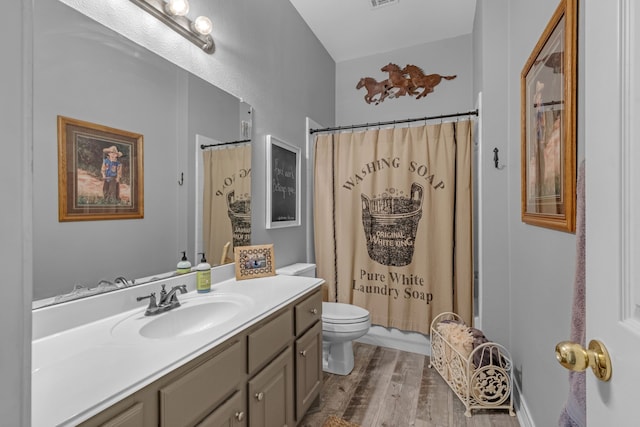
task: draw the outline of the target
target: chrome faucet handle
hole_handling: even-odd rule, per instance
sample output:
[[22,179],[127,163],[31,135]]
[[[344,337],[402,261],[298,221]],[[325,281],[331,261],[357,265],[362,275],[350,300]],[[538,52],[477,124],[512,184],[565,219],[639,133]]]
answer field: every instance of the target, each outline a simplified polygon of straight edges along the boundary
[[150,295],[139,297],[136,298],[137,301],[141,301],[146,299],[150,300],[149,304],[145,312],[145,315],[152,315],[157,313],[158,311],[158,307],[156,301],[156,297],[154,292],[153,291]]
[[160,304],[162,304],[165,302],[167,294],[167,292],[165,288],[167,286],[164,284],[161,285],[160,298]]

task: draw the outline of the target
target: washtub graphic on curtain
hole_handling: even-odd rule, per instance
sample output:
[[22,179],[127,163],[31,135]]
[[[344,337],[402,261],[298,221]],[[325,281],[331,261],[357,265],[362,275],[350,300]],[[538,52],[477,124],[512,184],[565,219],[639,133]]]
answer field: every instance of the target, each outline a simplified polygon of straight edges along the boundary
[[431,318],[444,311],[456,311],[470,323],[472,302],[470,121],[417,127],[374,130],[317,136],[315,159],[314,226],[318,275],[325,279],[327,300],[358,305],[369,310],[373,324],[428,334]]
[[409,197],[392,195],[398,193],[397,189],[389,189],[389,193],[384,193],[379,197],[370,200],[365,194],[361,194],[362,204],[362,221],[366,238],[369,257],[380,264],[388,266],[404,266],[412,263],[418,224],[422,215],[422,209],[423,187],[414,182],[411,187],[411,193]]
[[249,246],[251,243],[251,197],[247,194],[240,198],[235,198],[235,189],[227,193],[227,212],[231,225],[233,244],[234,247],[245,246]]

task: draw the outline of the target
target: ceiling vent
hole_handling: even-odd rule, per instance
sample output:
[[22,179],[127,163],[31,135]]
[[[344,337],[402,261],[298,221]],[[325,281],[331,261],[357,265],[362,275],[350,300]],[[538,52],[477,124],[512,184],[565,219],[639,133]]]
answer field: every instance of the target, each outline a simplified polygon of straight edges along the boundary
[[373,9],[376,9],[385,6],[396,4],[400,1],[398,0],[370,0],[371,5]]

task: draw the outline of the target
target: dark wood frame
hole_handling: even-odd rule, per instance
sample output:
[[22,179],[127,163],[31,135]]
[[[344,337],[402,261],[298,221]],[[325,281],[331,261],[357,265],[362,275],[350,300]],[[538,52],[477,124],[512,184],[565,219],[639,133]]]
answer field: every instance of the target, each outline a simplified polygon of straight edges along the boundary
[[[275,260],[273,244],[266,244],[264,245],[241,246],[234,248],[235,272],[237,280],[273,276],[275,275]],[[252,265],[252,261],[257,261],[256,266]]]
[[521,201],[522,221],[529,224],[569,232],[575,232],[576,143],[577,57],[577,0],[562,0],[548,24],[522,70],[521,77]]
[[[144,218],[143,179],[143,135],[58,115],[58,166],[59,222],[74,221],[128,219]],[[114,202],[108,201],[96,193],[95,188],[101,179],[99,172],[104,156],[104,150],[114,146],[122,155],[123,182],[117,186],[122,189],[122,198]],[[92,171],[84,170],[78,166],[91,165]]]

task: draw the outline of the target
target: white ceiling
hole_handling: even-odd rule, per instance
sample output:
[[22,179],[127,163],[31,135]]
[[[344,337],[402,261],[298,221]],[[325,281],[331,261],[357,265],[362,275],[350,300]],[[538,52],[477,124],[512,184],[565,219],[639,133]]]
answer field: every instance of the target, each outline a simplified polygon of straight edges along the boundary
[[471,33],[472,29],[476,5],[476,0],[404,0],[374,9],[371,0],[289,0],[336,62],[362,57]]

